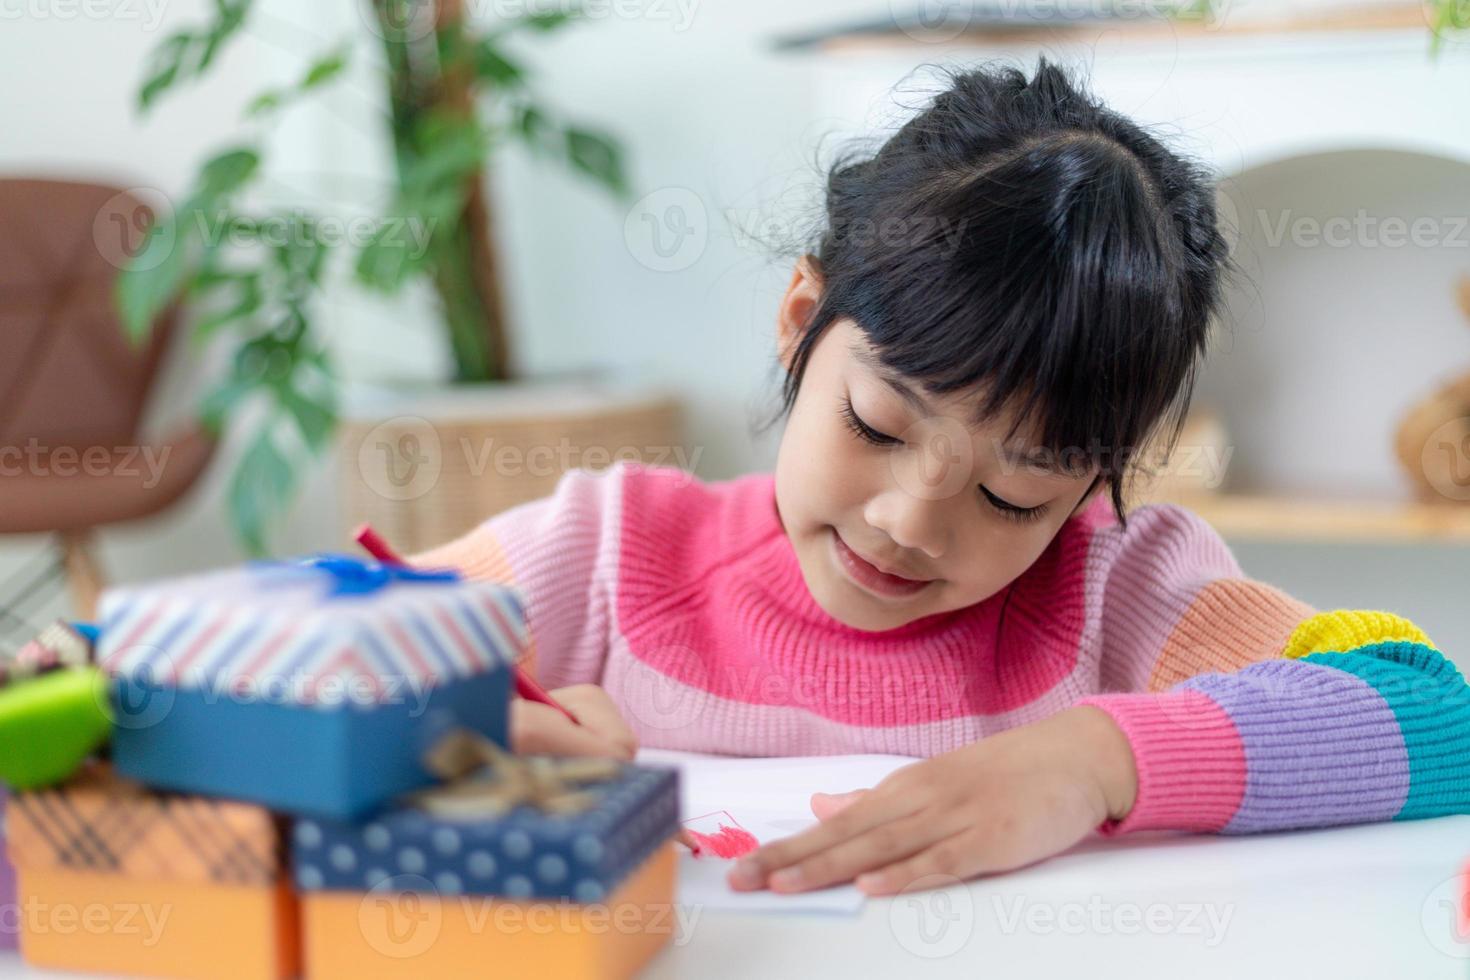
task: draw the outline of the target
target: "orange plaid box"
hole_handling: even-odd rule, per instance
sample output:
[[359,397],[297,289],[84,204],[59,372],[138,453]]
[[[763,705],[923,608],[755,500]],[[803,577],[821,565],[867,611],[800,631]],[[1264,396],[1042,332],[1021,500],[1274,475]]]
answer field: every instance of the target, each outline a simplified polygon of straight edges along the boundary
[[113,774],[107,766],[96,765],[62,786],[12,796],[7,815],[8,852],[16,869],[21,953],[29,963],[44,967],[210,980],[275,980],[299,973],[298,909],[283,866],[283,842],[275,816],[260,806],[185,795],[159,794]]

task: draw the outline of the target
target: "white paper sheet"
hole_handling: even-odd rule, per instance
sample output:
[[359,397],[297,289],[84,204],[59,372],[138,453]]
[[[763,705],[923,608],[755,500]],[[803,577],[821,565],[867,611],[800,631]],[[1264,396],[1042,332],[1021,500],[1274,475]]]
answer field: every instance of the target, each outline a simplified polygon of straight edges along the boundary
[[[681,769],[681,815],[684,820],[707,818],[693,827],[707,832],[710,814],[722,810],[764,844],[799,832],[817,822],[810,809],[810,795],[815,792],[839,792],[873,786],[892,771],[915,760],[907,757],[874,755],[776,758],[735,758],[650,749],[638,753],[638,762],[660,765],[674,765]],[[729,888],[725,878],[732,861],[681,852],[679,902],[686,907],[758,912],[765,911],[853,914],[863,906],[864,896],[852,884],[790,895],[767,891],[737,892]]]

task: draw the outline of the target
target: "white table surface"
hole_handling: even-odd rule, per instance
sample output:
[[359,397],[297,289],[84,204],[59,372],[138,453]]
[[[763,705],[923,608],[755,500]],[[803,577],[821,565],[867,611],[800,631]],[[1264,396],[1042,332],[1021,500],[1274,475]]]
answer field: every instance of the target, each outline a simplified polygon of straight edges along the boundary
[[1198,836],[1092,842],[1027,870],[892,899],[870,900],[858,917],[717,913],[694,918],[649,970],[649,978],[947,976],[977,978],[1242,978],[1313,977],[1432,980],[1470,977],[1470,942],[1458,943],[1452,930],[1457,870],[1470,856],[1470,815],[1423,821],[1238,838]]
[[[870,899],[858,915],[682,910],[671,942],[645,973],[650,980],[691,977],[840,978],[922,975],[985,978],[1256,978],[1332,976],[1335,980],[1435,980],[1470,976],[1470,936],[1457,943],[1453,920],[1459,870],[1470,858],[1470,815],[1429,820],[1245,837],[1151,835],[1111,841],[1093,839],[1058,857],[1021,871],[887,899]],[[0,954],[0,978],[79,977],[27,968],[13,955]],[[726,781],[731,763],[722,762],[713,773]]]

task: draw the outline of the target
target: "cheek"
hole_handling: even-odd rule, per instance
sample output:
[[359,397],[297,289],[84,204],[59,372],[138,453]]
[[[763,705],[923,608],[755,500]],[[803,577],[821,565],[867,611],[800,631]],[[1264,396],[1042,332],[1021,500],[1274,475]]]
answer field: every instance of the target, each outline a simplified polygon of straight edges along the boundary
[[1046,526],[1014,528],[1002,523],[986,521],[981,530],[967,539],[960,552],[967,557],[952,579],[962,594],[958,598],[966,604],[981,601],[1000,591],[1024,573],[1045,550],[1052,537],[1052,529]]
[[804,499],[803,510],[819,521],[830,521],[839,511],[861,503],[872,490],[874,466],[882,466],[880,454],[872,451],[854,438],[835,411],[822,412],[815,406],[790,417],[783,439],[779,463],[787,490]]

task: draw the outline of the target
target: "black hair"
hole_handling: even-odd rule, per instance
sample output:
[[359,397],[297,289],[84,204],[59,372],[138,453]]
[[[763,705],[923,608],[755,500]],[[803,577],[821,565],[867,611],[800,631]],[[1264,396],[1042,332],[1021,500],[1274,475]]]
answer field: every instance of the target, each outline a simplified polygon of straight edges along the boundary
[[791,410],[816,341],[835,320],[850,317],[875,347],[884,365],[936,395],[985,387],[976,425],[1013,408],[1017,427],[1034,419],[1042,448],[1109,482],[1114,511],[1126,527],[1124,487],[1145,445],[1171,453],[1184,421],[1230,259],[1217,223],[1214,180],[1204,167],[1173,152],[1141,126],[1097,102],[1067,72],[1043,58],[1031,79],[1015,67],[995,65],[946,72],[950,86],[871,154],[848,150],[826,177],[825,226],[809,251],[822,277],[822,295],[795,348],[775,422]]

